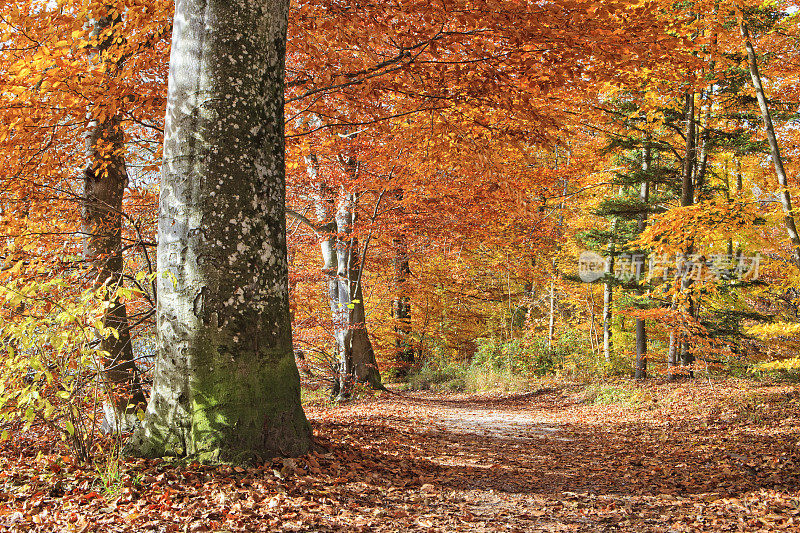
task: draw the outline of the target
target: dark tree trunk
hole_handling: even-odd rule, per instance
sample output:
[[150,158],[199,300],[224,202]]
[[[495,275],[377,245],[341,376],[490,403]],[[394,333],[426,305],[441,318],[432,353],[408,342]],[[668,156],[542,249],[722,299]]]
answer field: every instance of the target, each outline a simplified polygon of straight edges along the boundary
[[[404,231],[398,231],[393,238],[393,247],[394,255],[392,260],[394,292],[392,302],[392,308],[393,328],[395,337],[394,342],[394,356],[397,373],[400,378],[406,376],[410,368],[415,362],[414,346],[411,336],[411,303],[407,283],[411,273],[409,262],[407,236]],[[396,197],[401,204],[399,212],[402,220],[404,213],[402,208],[403,192],[401,188]]]
[[[646,323],[644,319],[637,318],[635,325],[635,347],[636,351],[635,372],[635,379],[647,379],[647,338]],[[647,139],[645,139],[642,151],[642,169],[645,177],[640,186],[639,199],[645,206],[649,200],[649,182],[646,174],[650,171],[651,149]],[[638,231],[640,234],[644,231],[647,221],[647,212],[642,212],[638,218]]]
[[[104,325],[116,329],[118,337],[111,335],[100,340],[100,349],[108,354],[103,361],[103,375],[107,385],[110,400],[104,402],[104,419],[102,425],[103,431],[124,431],[130,429],[136,421],[137,406],[144,407],[145,400],[133,355],[126,306],[113,296],[113,292],[122,282],[123,258],[121,238],[123,199],[128,180],[124,154],[124,135],[119,114],[101,121],[93,120],[87,141],[87,152],[89,163],[84,171],[84,198],[82,216],[84,243],[83,255],[94,271],[96,288],[104,284],[108,286],[109,305],[104,317]],[[96,36],[113,27],[120,19],[107,16],[96,21],[93,32]],[[113,32],[96,47],[97,60],[105,63],[104,53],[114,38]],[[118,65],[109,62],[107,72],[116,72]]]
[[[685,98],[685,129],[686,137],[684,163],[682,173],[681,207],[694,205],[694,184],[697,156],[695,108],[695,93],[686,93]],[[686,343],[677,338],[674,330],[670,335],[667,361],[668,371],[679,364],[679,360],[686,365],[690,357]],[[679,281],[680,287],[680,293],[684,293],[688,290],[689,281],[686,277]],[[678,309],[679,303],[679,298],[676,294],[673,298],[672,309]],[[690,244],[686,249],[686,255],[688,256],[693,252]],[[675,378],[674,374],[670,371],[668,375],[670,379]]]
[[180,0],[176,6],[171,56],[159,219],[158,260],[158,322],[159,348],[152,393],[143,424],[132,436],[127,449],[143,456],[190,456],[202,461],[244,462],[276,456],[302,454],[311,447],[311,430],[300,404],[299,377],[293,353],[288,298],[288,276],[286,246],[283,92],[288,0],[271,0],[255,3],[238,0]]

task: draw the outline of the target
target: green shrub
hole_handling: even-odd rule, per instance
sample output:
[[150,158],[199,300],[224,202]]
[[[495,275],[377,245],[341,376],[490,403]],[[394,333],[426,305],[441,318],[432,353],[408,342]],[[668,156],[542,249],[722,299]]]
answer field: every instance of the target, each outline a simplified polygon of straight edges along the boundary
[[445,388],[452,390],[463,390],[465,369],[457,364],[447,362],[441,363],[431,360],[424,363],[416,372],[412,372],[407,378],[408,388],[412,390],[438,390]]
[[[17,279],[0,286],[0,311],[2,318],[0,329],[0,348],[4,356],[0,359],[0,424],[3,428],[0,440],[8,439],[14,431],[24,431],[37,424],[57,430],[80,460],[89,461],[101,421],[98,407],[110,392],[102,376],[102,360],[107,354],[99,349],[98,338],[118,334],[115,330],[104,326],[103,317],[110,300],[105,287],[74,293],[73,288],[81,284],[75,279],[50,279],[46,281],[25,281]],[[121,289],[114,293],[121,298],[130,298],[132,291]]]
[[610,385],[602,385],[596,384],[586,387],[579,396],[584,403],[595,405],[611,405],[616,404],[621,405],[638,406],[646,402],[647,398],[641,391]]

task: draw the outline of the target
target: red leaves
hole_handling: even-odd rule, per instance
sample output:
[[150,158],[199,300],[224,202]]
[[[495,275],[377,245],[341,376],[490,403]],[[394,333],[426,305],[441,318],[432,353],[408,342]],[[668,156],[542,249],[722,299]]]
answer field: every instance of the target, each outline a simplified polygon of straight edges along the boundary
[[[656,522],[676,530],[720,531],[733,529],[796,530],[800,523],[800,497],[786,488],[799,482],[794,446],[798,438],[800,403],[791,387],[743,390],[735,383],[718,382],[713,385],[650,385],[648,393],[659,400],[652,411],[620,405],[586,405],[576,402],[578,388],[563,387],[516,397],[385,396],[332,409],[308,409],[319,441],[329,450],[293,459],[273,458],[255,467],[179,465],[163,461],[135,460],[122,462],[120,477],[104,489],[94,468],[80,468],[57,456],[37,458],[29,449],[30,437],[11,441],[0,454],[0,527],[13,530],[72,531],[156,530],[193,532],[273,530],[304,531],[428,531],[558,531],[613,528],[649,531]],[[51,490],[57,482],[64,492]]]

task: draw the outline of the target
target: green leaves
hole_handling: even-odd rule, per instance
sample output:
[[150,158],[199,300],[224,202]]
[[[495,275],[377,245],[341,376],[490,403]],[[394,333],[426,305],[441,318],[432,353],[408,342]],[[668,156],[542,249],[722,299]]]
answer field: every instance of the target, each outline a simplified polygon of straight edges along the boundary
[[[95,416],[99,398],[106,394],[102,377],[102,360],[109,355],[101,349],[97,339],[112,337],[119,340],[119,331],[105,325],[103,318],[109,303],[124,298],[134,298],[137,292],[129,289],[113,290],[106,286],[79,291],[73,289],[81,283],[71,278],[47,278],[43,275],[32,275],[30,282],[16,279],[0,285],[0,314],[2,326],[0,348],[5,355],[0,361],[0,424],[20,424],[26,429],[39,424],[58,429],[80,458],[87,460],[96,431]],[[6,429],[0,440],[11,438]]]

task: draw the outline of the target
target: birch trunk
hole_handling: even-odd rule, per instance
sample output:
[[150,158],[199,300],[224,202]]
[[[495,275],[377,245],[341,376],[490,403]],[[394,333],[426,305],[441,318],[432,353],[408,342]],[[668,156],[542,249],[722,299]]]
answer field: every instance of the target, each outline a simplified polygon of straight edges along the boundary
[[257,4],[240,0],[179,0],[176,6],[170,65],[162,182],[159,213],[158,266],[158,354],[151,397],[142,426],[131,436],[127,451],[145,456],[188,456],[204,462],[244,462],[282,455],[303,454],[311,447],[311,430],[300,404],[299,377],[293,354],[288,295],[288,275],[286,251],[283,92],[288,0],[266,0]]

